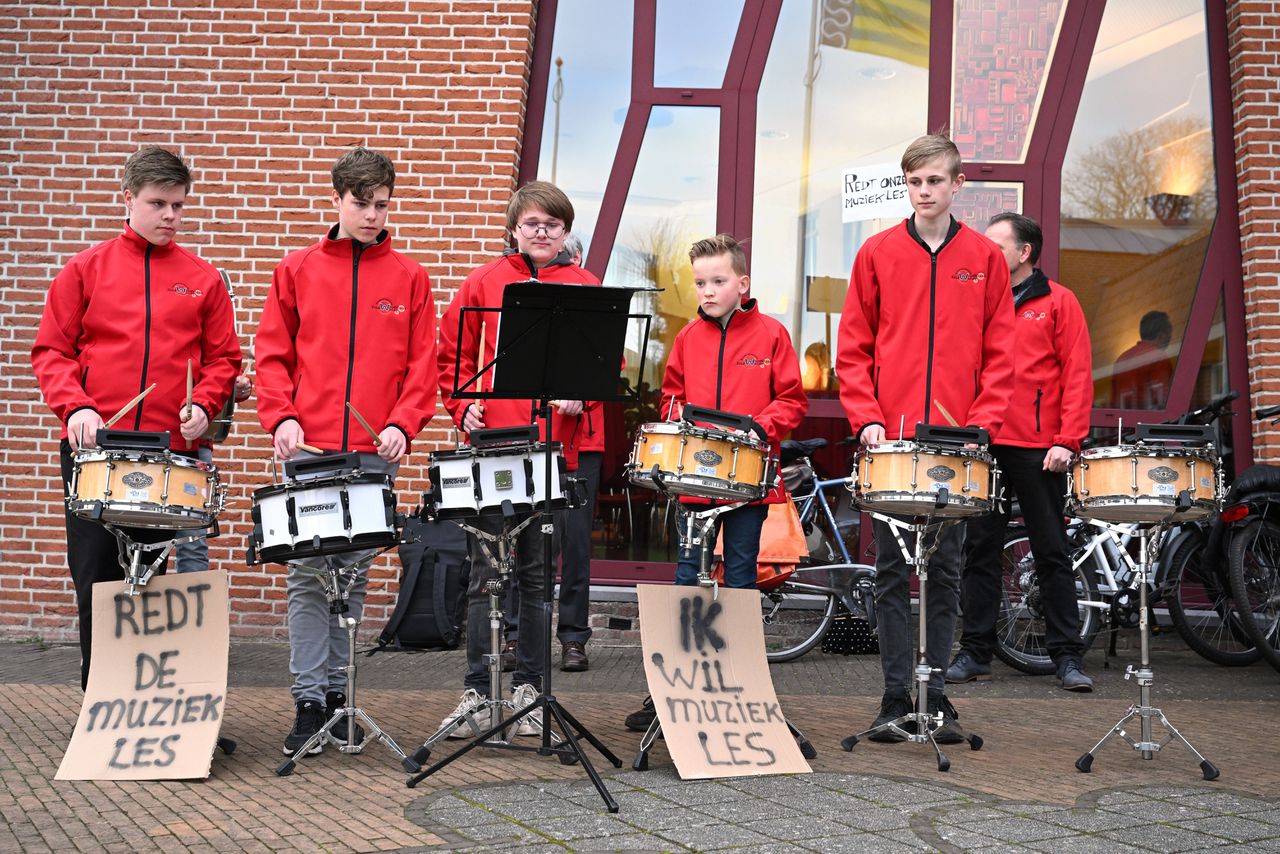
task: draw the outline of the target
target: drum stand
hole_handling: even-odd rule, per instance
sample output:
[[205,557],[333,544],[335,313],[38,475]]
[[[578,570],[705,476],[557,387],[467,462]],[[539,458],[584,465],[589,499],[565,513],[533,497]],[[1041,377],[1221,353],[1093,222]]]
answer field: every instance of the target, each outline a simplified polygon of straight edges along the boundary
[[[394,740],[362,709],[356,705],[356,666],[355,662],[356,632],[360,621],[348,616],[347,597],[356,580],[359,563],[366,559],[343,567],[322,570],[296,563],[289,563],[291,567],[316,575],[324,585],[331,612],[347,630],[349,643],[347,663],[345,669],[347,680],[346,705],[335,712],[325,725],[276,769],[277,776],[289,776],[295,768],[298,758],[307,756],[310,750],[326,740],[344,754],[359,754],[371,740],[378,739],[401,760],[401,764],[407,771],[416,772],[420,766],[402,750]],[[364,737],[359,743],[355,743],[355,731],[357,719],[364,724],[366,731]],[[339,740],[332,732],[345,724],[347,740]],[[350,570],[349,579],[344,587],[340,576]]]
[[[749,502],[742,501],[729,504],[713,506],[701,511],[685,512],[685,522],[680,534],[680,551],[687,556],[696,548],[701,548],[698,581],[699,586],[713,588],[713,598],[718,588],[710,574],[710,562],[714,544],[714,527],[720,515],[744,506]],[[661,720],[656,714],[642,738],[640,746],[632,762],[633,771],[646,771],[649,767],[649,753],[653,745],[661,735]],[[784,721],[805,759],[811,760],[817,757],[817,751],[803,733],[784,716]]]
[[[923,518],[923,522],[906,523],[899,519],[871,511],[871,516],[889,525],[907,563],[913,566],[919,579],[918,634],[919,659],[914,673],[917,685],[916,710],[886,723],[846,737],[840,744],[848,752],[863,738],[887,732],[891,732],[912,743],[932,745],[936,753],[938,771],[949,771],[950,761],[940,748],[933,734],[944,724],[942,711],[932,715],[928,711],[928,687],[931,676],[942,671],[929,665],[927,657],[927,595],[928,563],[940,542],[942,534],[947,527],[965,521],[961,518],[944,518],[936,522],[932,515]],[[979,750],[983,744],[982,738],[975,734],[967,734],[957,726],[971,750]],[[903,537],[903,531],[915,534],[914,548],[908,548]],[[940,497],[940,506],[946,506],[945,492]]]
[[[111,524],[100,523],[117,538],[119,562],[125,573],[125,582],[128,595],[137,596],[139,586],[143,588],[164,564],[169,555],[177,546],[200,539],[208,535],[217,536],[217,522],[207,528],[196,529],[197,533],[186,533],[163,540],[152,542],[139,542],[134,540],[127,531]],[[151,563],[144,563],[142,553],[160,549],[160,553]]]
[[[512,701],[502,699],[503,602],[515,565],[514,543],[519,533],[536,519],[537,515],[532,515],[515,527],[495,535],[462,522],[455,522],[475,537],[496,571],[495,577],[487,582],[486,587],[490,605],[489,618],[491,653],[484,656],[489,673],[489,696],[483,703],[448,721],[425,740],[411,757],[419,766],[430,757],[432,748],[464,726],[469,727],[471,734],[491,745],[510,743],[511,736],[501,730],[512,729],[515,725],[504,723],[504,719],[513,716],[516,710]],[[489,711],[488,719],[493,726],[486,732],[482,731],[475,720],[475,713]],[[561,740],[553,732],[551,741],[558,746]]]
[[[1152,760],[1155,754],[1175,740],[1182,743],[1199,761],[1204,780],[1214,780],[1220,775],[1220,770],[1195,749],[1191,744],[1169,721],[1161,710],[1151,705],[1151,687],[1155,680],[1150,658],[1148,582],[1151,566],[1158,554],[1162,539],[1167,530],[1166,523],[1159,523],[1153,528],[1147,524],[1139,525],[1139,561],[1136,568],[1135,581],[1139,591],[1140,664],[1136,669],[1130,664],[1126,669],[1125,680],[1135,676],[1139,689],[1139,699],[1097,744],[1075,762],[1076,769],[1089,774],[1096,753],[1112,739],[1118,736],[1140,753],[1143,759]],[[1160,741],[1155,741],[1153,734],[1153,719],[1158,719],[1168,734]],[[1139,718],[1139,739],[1133,738],[1123,727],[1134,718]]]

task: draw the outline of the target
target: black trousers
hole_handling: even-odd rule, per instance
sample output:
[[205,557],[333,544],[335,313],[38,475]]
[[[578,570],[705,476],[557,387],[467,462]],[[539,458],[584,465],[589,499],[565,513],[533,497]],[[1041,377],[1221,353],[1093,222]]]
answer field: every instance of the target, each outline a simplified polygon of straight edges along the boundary
[[[93,585],[98,582],[124,580],[125,572],[120,563],[117,538],[99,523],[83,519],[65,511],[68,565],[75,589],[78,610],[81,656],[81,689],[87,687],[91,658]],[[69,442],[63,439],[60,448],[61,473],[64,485],[64,496],[69,496],[74,464]],[[125,529],[136,542],[151,542],[168,539],[174,534],[170,530]],[[146,552],[143,558],[154,559],[154,553]],[[163,575],[165,565],[158,572]]]
[[1056,664],[1064,658],[1083,655],[1076,587],[1070,563],[1063,513],[1067,474],[1043,471],[1046,450],[992,445],[991,450],[999,465],[1006,500],[999,505],[997,511],[967,522],[965,563],[961,580],[961,599],[963,630],[960,647],[980,663],[989,663],[996,651],[996,625],[1002,599],[1002,553],[1012,496],[1017,495],[1035,562],[1046,626],[1045,647]]

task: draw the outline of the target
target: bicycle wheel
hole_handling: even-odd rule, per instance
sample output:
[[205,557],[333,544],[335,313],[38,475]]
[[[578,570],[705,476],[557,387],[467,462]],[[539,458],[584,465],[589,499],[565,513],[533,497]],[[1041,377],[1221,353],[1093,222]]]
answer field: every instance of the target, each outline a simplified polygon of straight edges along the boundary
[[[1032,675],[1051,675],[1057,671],[1045,645],[1046,628],[1034,559],[1028,538],[1022,530],[1015,529],[1006,540],[1002,555],[1002,600],[996,628],[997,641],[996,656],[1013,668]],[[1101,625],[1101,608],[1090,606],[1087,602],[1101,602],[1096,586],[1093,557],[1087,560],[1074,570],[1081,628],[1081,638],[1087,651]]]
[[1243,627],[1263,657],[1276,669],[1280,671],[1280,525],[1266,519],[1253,519],[1231,537],[1228,552],[1228,572],[1235,606]]
[[1187,537],[1173,554],[1167,569],[1167,586],[1164,597],[1171,621],[1190,648],[1209,661],[1226,666],[1244,666],[1257,661],[1262,655],[1247,634],[1235,611],[1228,581],[1220,566],[1205,566],[1203,561],[1206,542],[1203,536]]
[[807,570],[801,569],[790,579],[774,589],[760,593],[767,660],[771,662],[791,661],[802,656],[818,644],[829,627],[836,611],[837,597],[832,590],[822,585],[804,582],[803,575],[822,569],[816,566]]

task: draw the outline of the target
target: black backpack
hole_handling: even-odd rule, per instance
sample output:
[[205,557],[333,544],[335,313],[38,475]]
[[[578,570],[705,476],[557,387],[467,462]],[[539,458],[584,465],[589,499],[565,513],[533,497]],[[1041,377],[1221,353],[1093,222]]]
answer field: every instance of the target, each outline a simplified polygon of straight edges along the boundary
[[465,634],[467,599],[470,564],[467,533],[454,523],[446,521],[424,521],[417,517],[409,517],[404,532],[406,542],[399,546],[399,555],[403,568],[396,606],[378,640],[378,649],[456,649],[463,641]]

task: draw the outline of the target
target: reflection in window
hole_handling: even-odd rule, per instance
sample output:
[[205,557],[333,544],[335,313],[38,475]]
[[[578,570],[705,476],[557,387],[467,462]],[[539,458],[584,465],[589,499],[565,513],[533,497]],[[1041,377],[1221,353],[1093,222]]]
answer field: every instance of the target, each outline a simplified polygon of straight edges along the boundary
[[[551,62],[542,140],[538,163],[538,178],[556,183],[567,193],[575,207],[574,232],[581,238],[588,252],[605,186],[617,148],[631,92],[631,67],[633,3],[629,0],[559,0],[551,55],[564,61],[560,67]],[[557,72],[560,76],[560,100],[556,102]]]
[[1107,4],[1063,170],[1061,278],[1079,297],[1089,322],[1093,346],[1095,406],[1160,410],[1168,404],[1169,384],[1200,276],[1216,206],[1212,154],[1211,118],[1203,3],[1183,0],[1156,4],[1132,0]]
[[953,201],[952,214],[959,221],[979,231],[985,231],[988,222],[995,214],[1007,211],[1023,212],[1023,189],[1021,183],[1011,182],[966,181],[960,192]]
[[729,57],[744,5],[744,0],[700,0],[696,4],[683,0],[658,0],[656,8],[656,38],[654,64],[654,86],[662,87],[719,88],[723,83]]

